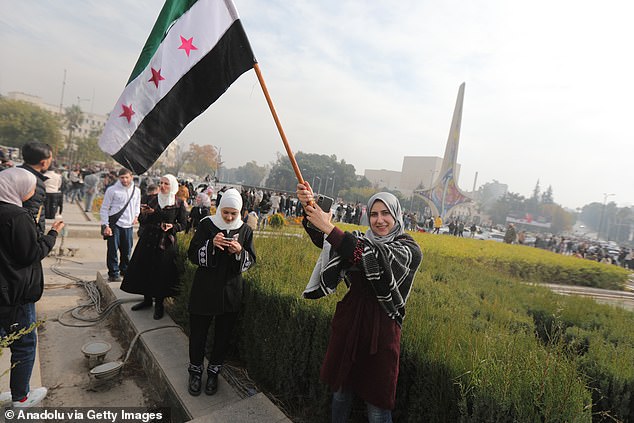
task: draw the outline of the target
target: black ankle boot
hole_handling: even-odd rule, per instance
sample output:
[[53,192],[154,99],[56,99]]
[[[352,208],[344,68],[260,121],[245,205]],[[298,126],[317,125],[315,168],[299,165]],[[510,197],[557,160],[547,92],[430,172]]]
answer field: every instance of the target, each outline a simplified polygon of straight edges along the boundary
[[199,396],[201,392],[202,386],[202,366],[195,366],[190,364],[188,369],[189,375],[188,388],[188,392],[193,396]]
[[161,319],[164,315],[164,309],[163,298],[157,298],[155,301],[154,313],[153,317],[156,321],[157,320]]
[[207,380],[205,388],[205,393],[208,395],[213,395],[217,392],[218,388],[218,373],[208,371],[207,374]]
[[151,307],[152,305],[152,298],[150,297],[144,296],[144,300],[132,306],[131,309],[132,311],[136,311]]

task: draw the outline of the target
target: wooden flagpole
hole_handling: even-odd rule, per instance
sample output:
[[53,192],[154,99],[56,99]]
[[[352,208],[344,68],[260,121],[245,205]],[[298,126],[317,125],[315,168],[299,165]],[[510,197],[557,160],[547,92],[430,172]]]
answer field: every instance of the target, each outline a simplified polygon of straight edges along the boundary
[[304,181],[300,170],[293,153],[289,145],[285,134],[271,99],[266,86],[259,67],[259,65],[258,62],[254,63],[254,69],[268,104],[281,137],[288,156],[291,162],[294,171],[299,183],[304,184]]

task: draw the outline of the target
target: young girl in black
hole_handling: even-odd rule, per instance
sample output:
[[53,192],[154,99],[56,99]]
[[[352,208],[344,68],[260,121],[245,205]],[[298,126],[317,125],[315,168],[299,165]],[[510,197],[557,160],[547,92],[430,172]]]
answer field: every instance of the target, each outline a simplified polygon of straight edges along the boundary
[[222,196],[215,215],[206,217],[201,220],[189,247],[188,255],[190,260],[198,266],[192,286],[189,303],[190,321],[189,353],[190,357],[188,392],[195,397],[201,393],[204,354],[208,331],[212,321],[215,321],[213,348],[210,355],[205,390],[206,395],[214,395],[218,387],[218,376],[225,358],[226,350],[236,322],[242,301],[244,283],[241,274],[255,263],[255,255],[252,229],[241,221],[242,198],[236,189],[228,189]]

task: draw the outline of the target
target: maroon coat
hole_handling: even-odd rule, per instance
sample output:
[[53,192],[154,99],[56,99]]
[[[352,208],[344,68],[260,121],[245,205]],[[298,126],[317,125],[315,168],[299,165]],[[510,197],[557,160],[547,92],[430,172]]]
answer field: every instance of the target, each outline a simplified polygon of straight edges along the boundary
[[[389,317],[378,301],[370,285],[361,272],[349,272],[351,284],[350,289],[343,299],[337,304],[332,323],[332,331],[320,375],[321,379],[330,386],[334,392],[342,387],[352,391],[365,401],[377,407],[394,410],[399,366],[401,330],[397,322]],[[341,254],[341,245],[344,238],[352,235],[335,228],[326,240]]]

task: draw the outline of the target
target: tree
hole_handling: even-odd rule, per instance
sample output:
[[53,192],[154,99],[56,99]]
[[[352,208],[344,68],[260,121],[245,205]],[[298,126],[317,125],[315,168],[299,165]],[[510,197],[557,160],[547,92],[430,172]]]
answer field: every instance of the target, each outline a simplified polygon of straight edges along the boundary
[[536,183],[536,185],[533,191],[533,193],[531,199],[534,199],[538,201],[540,196],[540,192],[541,188],[540,187],[540,183],[539,178]]
[[549,185],[548,189],[542,194],[541,201],[542,204],[554,204],[553,193],[552,186]]
[[599,230],[600,222],[602,215],[603,205],[597,202],[593,202],[582,207],[581,214],[580,212],[579,220],[583,222],[587,226],[595,230]]
[[79,141],[73,138],[73,133],[83,124],[84,118],[83,113],[79,105],[72,105],[66,108],[65,107],[64,119],[66,128],[68,131],[68,138],[65,153],[67,159],[71,165],[74,163],[78,162],[77,151],[78,146],[77,142]]
[[[314,183],[313,191],[337,197],[339,191],[346,188],[357,186],[357,179],[354,166],[345,162],[345,160],[337,161],[336,155],[323,155],[308,153],[304,153],[300,151],[296,153],[295,157],[304,179],[312,185]],[[272,166],[269,175],[266,181],[266,186],[276,189],[290,191],[295,191],[297,180],[288,157],[278,153],[277,161]]]
[[489,212],[491,219],[494,224],[506,224],[506,217],[511,213],[526,213],[525,204],[525,198],[519,194],[510,192],[508,192],[490,207]]
[[633,222],[632,217],[632,209],[626,207],[615,209],[614,220],[607,225],[608,239],[616,241],[618,243],[624,243],[630,240],[630,230]]
[[5,146],[21,148],[26,142],[37,141],[47,143],[52,147],[54,151],[61,146],[62,138],[60,131],[60,121],[55,115],[35,105],[22,101],[8,99],[4,97],[0,99],[0,144]]
[[208,175],[215,176],[217,170],[219,166],[219,151],[214,145],[200,145],[193,143],[189,145],[188,159],[183,166],[183,170],[190,173],[201,176]]
[[541,191],[539,179],[537,181],[531,197],[527,201],[527,211],[534,214],[538,213],[540,203],[541,195],[540,196]]
[[258,166],[256,161],[251,161],[240,167],[234,170],[233,180],[236,182],[239,182],[245,185],[254,186],[260,186],[267,173],[267,166]]
[[101,150],[98,145],[99,131],[94,129],[88,136],[76,138],[75,142],[76,144],[75,161],[82,164],[87,164],[94,161],[103,162],[113,161],[110,156]]
[[353,187],[339,191],[339,196],[343,201],[355,203],[359,202],[365,205],[371,196],[378,192],[378,190],[371,186],[369,187]]
[[178,175],[190,156],[190,151],[185,149],[183,145],[177,141],[175,141],[175,146],[165,150],[157,162],[157,169],[161,167],[163,173],[170,173],[178,176]]
[[560,205],[551,203],[541,205],[541,215],[547,218],[551,223],[550,231],[553,233],[559,233],[571,230],[574,223],[575,217],[573,213],[570,213],[564,210]]

